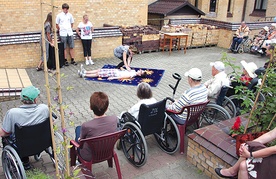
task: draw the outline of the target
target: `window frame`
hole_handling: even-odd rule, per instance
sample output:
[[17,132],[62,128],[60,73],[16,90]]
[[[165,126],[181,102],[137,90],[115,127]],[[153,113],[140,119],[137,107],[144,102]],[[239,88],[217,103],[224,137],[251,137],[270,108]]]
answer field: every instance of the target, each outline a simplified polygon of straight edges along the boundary
[[[209,12],[216,12],[217,0],[214,0],[210,0],[209,8]],[[214,1],[215,2],[213,6],[212,3],[212,2]],[[214,8],[214,11],[210,10]]]
[[[268,0],[259,0],[255,0],[254,7],[254,11],[266,11],[267,7]],[[258,1],[260,1],[260,8],[256,8],[257,4]],[[266,1],[266,6],[264,9],[263,7],[265,2]]]

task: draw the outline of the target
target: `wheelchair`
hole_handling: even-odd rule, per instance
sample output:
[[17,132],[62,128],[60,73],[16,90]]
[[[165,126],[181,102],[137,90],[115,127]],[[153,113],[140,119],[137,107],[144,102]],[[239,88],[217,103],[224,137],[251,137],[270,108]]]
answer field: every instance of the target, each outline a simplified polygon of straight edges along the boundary
[[[201,127],[215,123],[219,122],[220,121],[228,119],[235,116],[236,112],[236,109],[234,103],[227,97],[225,95],[228,89],[228,87],[224,86],[222,87],[217,99],[216,98],[215,102],[212,101],[207,104],[204,111],[201,115],[199,121],[199,127]],[[181,76],[179,74],[175,73],[171,76],[173,76],[173,78],[177,80],[175,86],[169,85],[172,88],[173,92],[173,99],[174,97],[174,96],[180,80],[181,80]],[[196,126],[192,128],[197,130],[197,126]]]
[[[29,126],[21,126],[16,123],[15,126],[15,138],[7,137],[2,138],[3,145],[2,158],[2,163],[4,174],[7,179],[26,179],[26,175],[25,170],[22,163],[21,158],[24,157],[34,156],[36,161],[40,160],[41,152],[45,151],[50,157],[53,163],[55,163],[54,154],[52,148],[52,139],[51,134],[50,123],[49,118],[43,122],[35,125]],[[55,137],[59,140],[63,141],[62,136],[56,132]],[[62,168],[66,165],[59,163],[58,167]],[[58,155],[58,162],[64,161]]]
[[[245,95],[237,94],[233,92],[229,94],[226,94],[226,95],[234,104],[236,108],[236,116],[238,116],[242,114],[242,112],[245,108],[252,107],[253,107],[254,103],[254,97],[253,96],[251,100],[249,97],[248,101],[249,101],[246,105],[244,102],[248,97],[244,94],[246,93],[245,91],[241,92]],[[259,79],[258,75],[259,77],[262,73],[263,75],[265,70],[262,66],[255,71],[255,72],[258,76],[252,79],[250,83],[247,87],[247,90],[252,91],[254,96],[256,96],[257,91],[257,87]],[[265,101],[265,97],[263,93],[260,93],[259,98],[258,96],[258,101]],[[243,85],[246,87],[243,83],[242,85]],[[233,88],[232,90],[234,90]]]
[[229,98],[225,96],[227,92],[229,87],[227,86],[222,86],[222,87],[218,96],[215,100],[211,100],[210,103],[207,104],[204,111],[203,112],[200,117],[199,123],[199,127],[203,127],[209,125],[220,122],[221,121],[235,117],[236,112],[236,108],[234,103]]
[[169,154],[173,154],[178,150],[180,143],[180,136],[179,131],[176,124],[173,119],[169,117],[165,111],[165,109],[167,98],[163,99],[163,100],[153,104],[148,105],[142,104],[139,111],[138,120],[133,117],[129,117],[130,114],[122,117],[119,121],[119,129],[127,129],[126,133],[120,140],[120,145],[128,161],[133,165],[137,167],[141,167],[146,163],[148,156],[148,149],[145,137],[149,135],[153,134],[160,148],[165,152]]
[[[249,53],[253,42],[253,40],[248,37],[250,36],[245,36],[242,41],[238,46],[236,49],[238,50],[235,52],[240,53]],[[232,41],[230,46],[229,48],[233,53],[233,50],[231,48],[233,41]],[[235,35],[233,38],[234,40]]]

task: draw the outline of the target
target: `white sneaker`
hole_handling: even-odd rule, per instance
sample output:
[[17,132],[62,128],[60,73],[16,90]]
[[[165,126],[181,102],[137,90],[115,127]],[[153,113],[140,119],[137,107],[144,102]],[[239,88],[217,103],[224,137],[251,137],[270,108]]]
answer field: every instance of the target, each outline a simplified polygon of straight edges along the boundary
[[78,72],[79,77],[82,77],[81,71],[79,69]]
[[90,65],[94,65],[94,63],[90,58],[89,63]]
[[81,64],[80,69],[81,73],[86,73],[86,71],[83,66],[83,64]]
[[89,60],[86,60],[86,63],[84,64],[89,65]]

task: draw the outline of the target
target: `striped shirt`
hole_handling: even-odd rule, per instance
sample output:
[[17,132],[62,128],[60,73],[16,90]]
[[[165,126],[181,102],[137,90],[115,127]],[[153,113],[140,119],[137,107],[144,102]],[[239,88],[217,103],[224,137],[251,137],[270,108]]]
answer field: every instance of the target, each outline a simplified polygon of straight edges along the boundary
[[[193,104],[195,104],[207,101],[208,93],[208,91],[205,85],[201,84],[201,85],[193,87],[185,91],[180,98],[180,99],[171,104],[167,106],[167,109],[172,110],[177,112],[181,111],[182,107],[185,106]],[[187,111],[184,110],[182,114],[181,115],[177,115],[180,119],[185,120],[186,120],[187,116]]]

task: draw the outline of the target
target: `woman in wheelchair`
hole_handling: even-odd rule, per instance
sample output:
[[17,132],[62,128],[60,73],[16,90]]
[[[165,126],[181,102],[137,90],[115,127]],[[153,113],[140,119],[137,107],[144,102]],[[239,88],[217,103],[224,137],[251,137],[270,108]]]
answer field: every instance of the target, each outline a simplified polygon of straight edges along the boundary
[[231,96],[235,94],[235,87],[238,86],[243,85],[248,88],[246,89],[253,90],[256,84],[254,84],[253,85],[252,80],[256,78],[258,76],[255,73],[258,67],[257,66],[254,62],[250,62],[248,63],[243,60],[242,59],[241,63],[243,67],[243,73],[240,78],[240,82],[239,82],[235,79],[232,78],[231,85],[234,88],[230,88],[227,92],[226,96]]
[[[139,99],[139,101],[128,110],[128,114],[129,113],[136,119],[138,119],[139,110],[142,103],[147,105],[152,104],[157,102],[155,98],[152,97],[152,91],[150,85],[147,83],[143,82],[139,84],[137,88],[137,96]],[[121,117],[121,119],[124,114],[124,112],[122,112]]]
[[266,40],[269,34],[269,27],[265,26],[259,33],[260,34],[256,35],[253,41],[253,43],[251,47],[251,52],[258,52],[256,51],[261,50],[261,47],[264,41],[265,40]]
[[[78,141],[81,139],[89,138],[103,135],[115,132],[117,131],[117,117],[115,116],[108,116],[105,114],[107,110],[109,105],[109,101],[108,97],[105,93],[101,92],[95,92],[91,95],[90,100],[90,109],[93,111],[94,115],[94,119],[88,121],[83,123],[81,126],[77,126],[75,132],[76,130],[76,139],[74,140]],[[89,146],[85,143],[83,147],[79,151],[81,156],[84,160],[89,161],[91,160],[91,152]]]
[[[3,146],[10,145],[17,150],[18,150],[14,143],[16,139],[14,134],[15,132],[15,125],[16,123],[20,125],[21,126],[28,126],[35,125],[41,123],[47,119],[49,118],[49,110],[47,105],[43,104],[37,104],[40,91],[39,89],[34,87],[35,86],[28,86],[30,87],[23,88],[21,92],[21,100],[23,104],[19,107],[8,110],[4,118],[2,126],[0,130],[0,135],[2,139]],[[21,159],[21,160],[26,171],[27,170],[31,168],[31,167],[29,163],[29,157],[24,155]]]
[[[175,100],[172,104],[167,105],[166,109],[178,112],[181,111],[182,107],[187,105],[200,103],[201,102],[205,102],[209,99],[207,99],[208,95],[208,92],[204,84],[201,84],[202,74],[201,70],[197,68],[193,68],[184,74],[188,77],[188,83],[190,87],[190,89],[186,90],[182,95],[179,100]],[[187,116],[187,112],[183,111],[182,115],[179,115],[173,114],[172,117],[178,124],[184,124]]]

